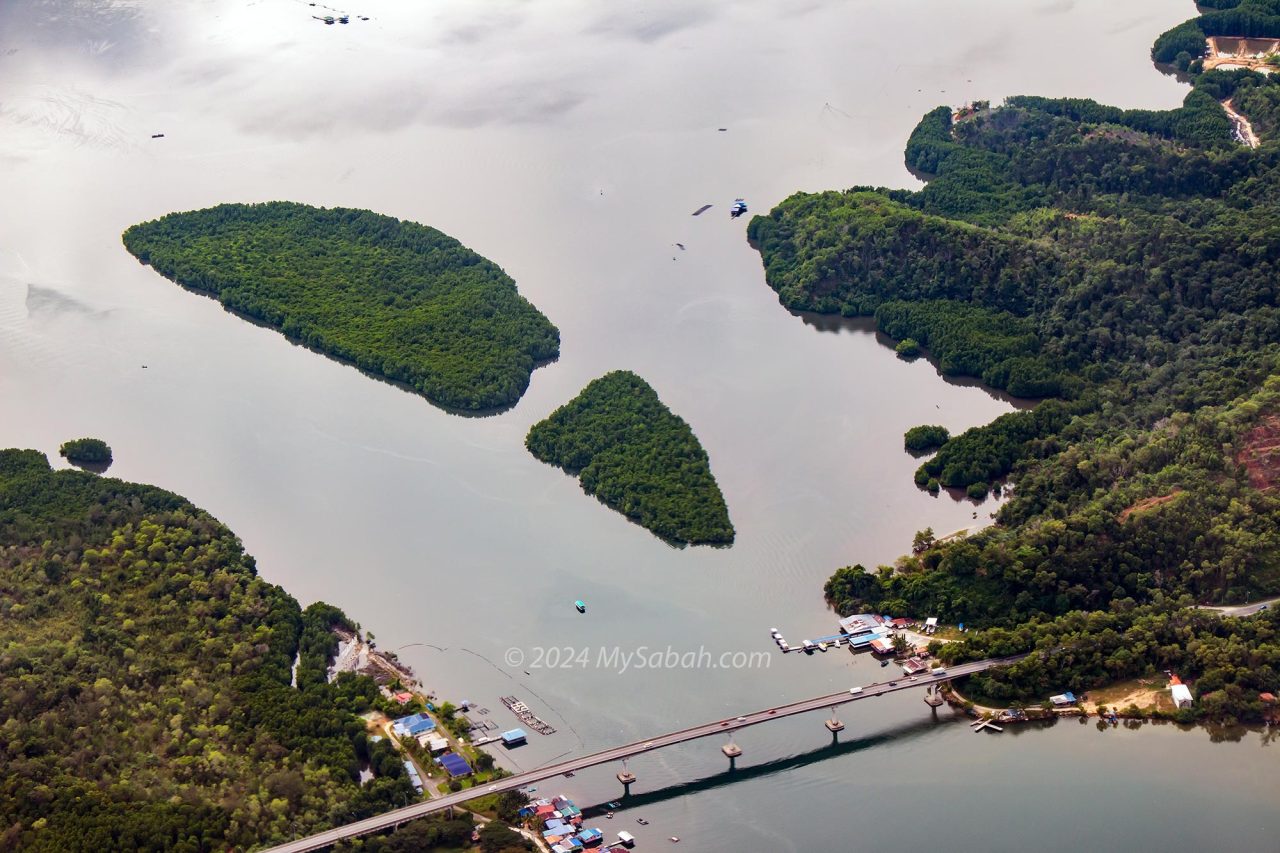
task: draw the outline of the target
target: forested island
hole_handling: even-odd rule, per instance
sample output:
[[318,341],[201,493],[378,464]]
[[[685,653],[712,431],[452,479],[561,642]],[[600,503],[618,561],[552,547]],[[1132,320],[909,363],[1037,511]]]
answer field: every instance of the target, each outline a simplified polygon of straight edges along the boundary
[[[1013,491],[993,527],[969,537],[939,542],[881,569],[841,568],[826,585],[827,599],[840,610],[934,615],[984,629],[942,650],[949,661],[1038,648],[1042,653],[975,679],[975,693],[1005,701],[1041,701],[1049,689],[1079,691],[1132,675],[1171,668],[1194,681],[1198,702],[1182,716],[1252,721],[1263,714],[1258,692],[1280,689],[1280,619],[1273,611],[1242,620],[1190,608],[1194,602],[1243,602],[1280,592],[1280,299],[1280,80],[1251,69],[1204,69],[1204,33],[1280,37],[1280,0],[1213,0],[1213,10],[1177,30],[1181,50],[1169,55],[1169,33],[1156,42],[1153,58],[1169,62],[1185,49],[1192,87],[1180,109],[1124,110],[1081,99],[1009,98],[1003,106],[940,107],[924,117],[906,144],[906,164],[929,179],[920,192],[869,188],[793,196],[749,226],[763,256],[768,282],[790,308],[874,316],[883,332],[925,345],[944,373],[970,375],[1017,395],[1052,398],[951,438],[917,472],[917,482],[986,491],[988,483],[1012,475]],[[1262,139],[1259,147],[1246,146],[1222,103],[1230,102]]]
[[59,454],[73,464],[104,465],[112,462],[112,453],[110,447],[105,441],[95,438],[81,438],[67,441],[62,444],[59,449]]
[[[354,628],[339,610],[320,603],[304,609],[283,590],[258,578],[253,560],[230,530],[176,494],[73,470],[54,471],[39,451],[3,449],[0,453],[0,706],[0,761],[0,848],[42,851],[167,849],[177,851],[248,849],[386,810],[415,796],[399,758],[386,741],[372,742],[357,712],[385,703],[371,677],[347,673],[327,682],[327,668],[338,643],[332,627]],[[298,658],[296,687],[290,685],[295,654]],[[376,776],[361,786],[362,767]]]
[[559,353],[559,332],[551,322],[517,292],[515,283],[496,265],[436,229],[363,210],[313,207],[285,201],[260,204],[226,204],[198,211],[171,214],[131,227],[123,234],[124,245],[138,259],[179,284],[217,298],[226,308],[277,330],[313,350],[354,364],[368,373],[406,385],[442,407],[473,412],[514,404],[527,389],[533,368]]
[[688,424],[664,405],[652,387],[634,373],[617,370],[589,383],[578,396],[529,429],[525,446],[537,458],[579,477],[583,490],[673,544],[731,544],[735,536],[724,498],[711,472],[708,456]]

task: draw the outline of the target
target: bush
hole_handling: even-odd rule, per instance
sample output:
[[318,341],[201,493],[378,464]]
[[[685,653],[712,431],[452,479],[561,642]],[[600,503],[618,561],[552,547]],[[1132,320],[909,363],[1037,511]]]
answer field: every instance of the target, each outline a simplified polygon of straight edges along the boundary
[[905,338],[898,343],[895,347],[895,351],[899,357],[909,360],[919,357],[921,353],[921,348],[919,342],[912,338]]
[[979,481],[968,485],[966,492],[967,496],[976,500],[981,500],[985,498],[990,490],[989,484]]

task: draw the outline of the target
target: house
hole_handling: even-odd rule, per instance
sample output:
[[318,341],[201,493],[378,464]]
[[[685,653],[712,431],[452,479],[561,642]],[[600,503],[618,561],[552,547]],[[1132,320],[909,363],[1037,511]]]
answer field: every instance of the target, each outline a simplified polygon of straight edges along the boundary
[[438,735],[426,735],[427,740],[425,746],[433,755],[448,750],[449,746],[448,741]]
[[402,737],[416,737],[421,734],[433,731],[436,725],[433,719],[422,712],[397,719],[393,723],[393,732]]
[[453,778],[469,775],[474,771],[463,757],[455,753],[450,752],[443,755],[437,760],[449,774]]
[[895,650],[892,639],[887,637],[879,637],[871,641],[869,645],[874,654],[892,654]]
[[585,848],[601,844],[603,840],[603,834],[599,829],[591,828],[587,828],[580,831],[576,836]]
[[914,675],[928,670],[929,666],[918,657],[911,657],[901,665],[905,675]]
[[855,614],[839,620],[839,627],[842,633],[855,637],[862,635],[876,633],[884,633],[885,629],[881,617],[869,614]]
[[412,693],[408,692],[400,692],[393,694],[392,698],[399,704],[405,704],[409,702],[414,698]]
[[403,763],[406,770],[409,780],[414,788],[418,793],[422,793],[424,789],[423,783],[417,769],[412,761],[406,760]]
[[1194,703],[1194,698],[1188,686],[1179,682],[1170,685],[1171,695],[1174,703],[1177,708],[1190,708]]
[[1076,704],[1076,698],[1073,693],[1068,691],[1061,694],[1050,697],[1050,702],[1056,706],[1067,706]]
[[938,628],[938,617],[928,617],[925,622],[925,633],[930,634],[935,633]]
[[520,728],[516,728],[500,734],[503,745],[509,748],[521,745],[527,743],[527,736],[524,730]]
[[893,618],[889,623],[892,628],[901,630],[914,627],[916,623],[913,619],[899,617],[901,618]]

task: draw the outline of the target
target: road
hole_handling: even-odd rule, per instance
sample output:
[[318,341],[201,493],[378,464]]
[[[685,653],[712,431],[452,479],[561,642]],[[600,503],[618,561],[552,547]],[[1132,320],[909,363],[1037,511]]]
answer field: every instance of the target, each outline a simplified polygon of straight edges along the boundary
[[1243,605],[1227,606],[1221,606],[1199,605],[1200,609],[1213,610],[1226,616],[1237,617],[1244,617],[1251,616],[1280,602],[1280,597],[1277,597]]
[[847,690],[762,710],[727,720],[719,720],[616,747],[505,778],[487,786],[480,786],[401,808],[271,848],[265,853],[304,853],[332,845],[341,840],[392,828],[402,823],[456,806],[482,795],[515,790],[540,781],[603,764],[615,762],[654,750],[710,736],[723,735],[773,720],[825,709],[898,691],[922,687],[1019,661],[1028,655],[1022,654],[1008,657],[983,660],[948,668],[945,677],[918,676],[914,681],[904,676],[892,681],[868,685],[854,695]]

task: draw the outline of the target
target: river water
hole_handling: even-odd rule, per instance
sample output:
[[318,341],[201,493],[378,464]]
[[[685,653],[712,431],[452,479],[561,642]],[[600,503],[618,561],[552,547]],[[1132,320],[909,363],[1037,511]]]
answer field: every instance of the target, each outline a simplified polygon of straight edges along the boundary
[[[516,724],[497,699],[516,694],[561,731],[503,757],[513,768],[885,677],[872,660],[843,653],[720,660],[724,652],[771,652],[770,626],[796,641],[834,628],[820,586],[838,565],[890,563],[926,525],[940,534],[987,521],[993,506],[918,492],[900,438],[907,426],[936,422],[958,431],[1011,410],[1010,402],[899,359],[864,325],[793,316],[779,306],[727,205],[738,195],[764,211],[791,192],[866,184],[918,186],[901,164],[903,143],[920,114],[938,104],[1024,93],[1089,96],[1125,106],[1171,107],[1186,91],[1146,59],[1153,36],[1194,11],[1162,0],[656,2],[497,2],[366,0],[347,26],[312,19],[330,11],[293,0],[4,0],[0,23],[0,444],[55,451],[66,437],[100,435],[115,448],[114,475],[171,487],[236,529],[266,576],[300,598],[339,603],[444,696],[474,701],[503,729]],[[851,706],[838,747],[816,718],[781,722],[742,733],[740,771],[728,777],[716,743],[703,742],[633,760],[640,800],[602,828],[633,830],[648,847],[675,833],[698,850],[823,850],[944,845],[954,850],[1162,849],[1210,844],[1274,851],[1277,767],[1255,732],[1229,744],[1171,727],[1097,732],[1091,723],[976,737],[948,711],[935,716],[912,694]],[[437,226],[503,266],[563,332],[562,358],[535,373],[529,393],[509,412],[467,419],[284,341],[161,279],[122,250],[118,236],[127,225],[171,211],[270,198],[365,208]],[[732,549],[673,549],[581,493],[576,481],[534,460],[521,446],[526,429],[597,376],[616,367],[637,371],[690,423],[707,449],[739,534]],[[617,796],[612,767],[554,785],[588,804]],[[640,668],[634,656],[669,649],[702,665]]]

